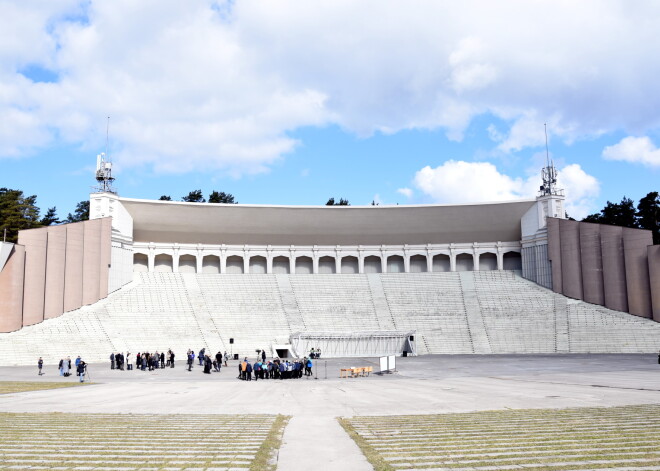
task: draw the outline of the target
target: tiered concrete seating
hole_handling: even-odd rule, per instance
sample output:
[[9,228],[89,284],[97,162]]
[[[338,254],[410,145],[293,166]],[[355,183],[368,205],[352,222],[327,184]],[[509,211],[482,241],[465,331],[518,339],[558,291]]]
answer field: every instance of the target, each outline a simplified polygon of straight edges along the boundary
[[484,324],[489,340],[492,353],[542,353],[555,351],[555,317],[554,294],[547,290],[525,282],[511,272],[488,271],[486,272],[473,272],[476,290]]
[[417,329],[417,346],[419,354],[432,353],[474,353],[471,341],[458,273],[424,273],[410,274],[382,274],[381,279],[384,290],[397,330]]
[[288,343],[290,332],[289,323],[285,315],[275,275],[219,275],[199,274],[197,279],[210,315],[225,345],[229,346],[229,338],[234,338],[233,351],[245,355],[253,355],[256,349],[266,349],[269,356],[273,353],[269,350],[273,343]]
[[[232,351],[241,355],[253,355],[256,349],[266,349],[269,356],[273,344],[288,344],[289,334],[298,331],[339,333],[387,330],[417,330],[417,350],[419,354],[495,353],[618,352],[656,352],[660,343],[660,323],[562,297],[519,277],[512,272],[381,274],[370,282],[367,275],[253,275],[145,273],[135,274],[135,281],[97,303],[12,333],[0,334],[0,364],[34,364],[40,355],[50,365],[64,357],[80,355],[89,362],[106,361],[112,351],[174,350],[180,362],[188,348]],[[284,310],[280,286],[286,286],[287,305]],[[373,299],[382,313],[379,318]],[[229,338],[236,339],[232,348]]]
[[291,275],[290,280],[300,313],[308,331],[321,332],[339,332],[374,331],[380,329],[372,299],[371,291],[365,275]]
[[585,303],[568,301],[568,316],[570,351],[574,353],[602,353],[619,352],[623,353],[654,352],[660,348],[660,324],[646,319],[598,306]]

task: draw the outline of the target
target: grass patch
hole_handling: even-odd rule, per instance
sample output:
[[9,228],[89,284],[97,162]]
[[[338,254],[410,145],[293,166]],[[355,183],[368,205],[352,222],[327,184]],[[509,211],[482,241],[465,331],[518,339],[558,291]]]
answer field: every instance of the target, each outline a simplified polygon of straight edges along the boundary
[[0,381],[0,394],[5,394],[44,390],[66,388],[87,385],[92,383],[68,382],[29,382],[7,381]]
[[371,465],[373,466],[375,471],[394,471],[394,469],[374,447],[363,437],[355,430],[349,419],[343,418],[337,418],[340,424],[348,434],[356,443]]
[[283,432],[291,417],[290,416],[278,415],[275,420],[266,438],[257,452],[250,468],[251,471],[274,471],[277,466],[276,460],[274,458],[281,445],[282,441]]
[[340,418],[340,423],[360,448],[376,470],[444,468],[449,469],[476,469],[498,467],[502,469],[565,470],[580,470],[621,467],[640,470],[660,466],[660,444],[652,438],[660,435],[660,405],[640,405],[605,408],[540,409],[493,411],[453,414]]

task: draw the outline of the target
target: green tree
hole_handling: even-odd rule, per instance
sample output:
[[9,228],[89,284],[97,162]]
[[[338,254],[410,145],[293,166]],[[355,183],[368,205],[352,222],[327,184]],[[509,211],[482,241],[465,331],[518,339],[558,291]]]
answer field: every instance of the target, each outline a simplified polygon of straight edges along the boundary
[[213,191],[210,195],[208,201],[210,203],[217,203],[236,204],[238,203],[235,199],[233,195],[229,193]]
[[348,200],[346,199],[340,198],[339,202],[336,202],[334,197],[332,197],[327,201],[326,205],[329,206],[348,206],[350,205]]
[[187,196],[182,197],[182,201],[187,202],[193,202],[202,203],[206,201],[203,197],[201,189],[198,190],[195,190],[190,192]]
[[654,244],[660,244],[660,197],[658,192],[650,192],[645,197],[641,198],[637,207],[637,220],[640,228],[652,231]]
[[13,243],[17,242],[19,230],[41,227],[39,216],[40,211],[36,204],[36,195],[25,197],[22,191],[5,188],[0,188],[0,237],[3,237],[6,229],[6,240]]
[[90,207],[89,200],[84,200],[77,203],[75,210],[73,214],[69,213],[66,220],[67,223],[81,222],[82,221],[89,220],[89,213]]
[[638,228],[636,209],[633,200],[624,196],[619,204],[608,201],[605,207],[599,213],[591,214],[583,219],[584,222],[590,222],[634,228]]
[[61,222],[58,218],[56,212],[56,207],[53,207],[48,209],[46,213],[40,221],[41,225],[45,226],[56,225],[61,223]]
[[171,197],[167,195],[163,195],[158,199],[161,201],[171,201]]

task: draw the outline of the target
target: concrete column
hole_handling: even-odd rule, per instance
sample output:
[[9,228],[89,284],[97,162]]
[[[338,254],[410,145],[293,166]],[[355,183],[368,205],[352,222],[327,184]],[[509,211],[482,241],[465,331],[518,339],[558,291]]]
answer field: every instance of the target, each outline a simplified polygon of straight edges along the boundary
[[335,273],[337,274],[341,274],[341,250],[338,246],[335,250]]
[[651,291],[647,255],[647,247],[653,245],[652,236],[652,232],[647,230],[623,228],[623,241],[629,313],[642,317],[648,318],[652,318]]
[[426,254],[427,269],[427,273],[431,273],[433,270],[433,257],[431,254],[431,253],[430,249],[427,249]]
[[101,229],[100,266],[99,289],[99,299],[107,298],[109,287],[109,278],[112,256],[112,218],[106,217],[101,219]]
[[179,257],[180,259],[178,243],[177,245],[176,243],[173,249],[172,259],[173,269],[173,273],[179,273]]
[[101,252],[101,239],[102,219],[92,220],[84,221],[83,225],[84,239],[83,264],[83,284],[82,299],[83,305],[93,304],[99,300],[99,296]]
[[381,273],[387,273],[387,257],[383,249],[381,247],[381,252],[380,256],[381,262]]
[[479,266],[480,254],[476,248],[474,248],[473,251],[473,271],[479,271]]
[[364,257],[363,250],[359,249],[358,250],[358,272],[359,274],[363,274],[364,272]]
[[25,258],[24,291],[26,294],[23,301],[23,326],[31,325],[39,323],[44,320],[44,304],[46,273],[47,247],[47,228],[19,231],[18,244],[25,246]]
[[149,247],[148,260],[148,272],[150,273],[154,272],[155,262],[155,250],[153,247]]
[[289,258],[290,268],[289,272],[290,274],[294,274],[296,273],[295,268],[295,249],[291,248],[289,254]]
[[203,269],[203,252],[199,249],[198,249],[195,254],[196,269],[196,273],[202,273]]
[[501,246],[499,242],[498,243],[496,255],[497,259],[497,270],[503,270],[503,254]]
[[649,275],[651,289],[653,320],[660,323],[660,245],[655,245],[647,247],[647,252]]
[[245,274],[249,274],[250,272],[249,266],[250,258],[250,252],[248,248],[246,247],[243,252],[243,265],[244,263],[243,272]]
[[583,300],[583,295],[580,249],[579,222],[567,220],[562,219],[559,223],[561,246],[561,257],[563,294],[574,299]]
[[227,249],[221,249],[220,252],[220,273],[227,273]]
[[601,225],[581,222],[579,226],[580,230],[580,250],[584,300],[590,303],[605,306],[602,260],[600,238],[600,229]]
[[318,251],[315,249],[313,249],[313,254],[312,258],[313,264],[313,274],[318,274],[319,272],[319,262]]
[[50,319],[60,316],[64,311],[64,297],[66,254],[66,235],[67,229],[65,225],[59,226],[49,226],[47,229],[48,237],[46,267],[45,301],[44,310],[44,319]]
[[554,292],[562,294],[563,292],[562,272],[561,259],[561,244],[559,219],[555,218],[547,218],[548,255],[551,264],[552,280],[552,288]]
[[269,248],[267,251],[267,269],[266,267],[267,274],[271,274],[273,271],[273,257],[272,252]]
[[456,272],[456,254],[454,250],[455,249],[450,249],[450,272]]
[[82,306],[82,289],[83,267],[83,253],[84,241],[83,222],[67,224],[65,275],[64,300],[64,311],[66,312],[77,309]]
[[601,253],[603,268],[603,277],[605,306],[610,309],[626,312],[628,312],[628,304],[623,244],[623,234],[622,227],[602,225],[600,229]]
[[22,326],[23,310],[24,277],[25,255],[25,247],[20,245],[14,245],[11,253],[5,265],[0,272],[0,332],[9,332],[19,330]]

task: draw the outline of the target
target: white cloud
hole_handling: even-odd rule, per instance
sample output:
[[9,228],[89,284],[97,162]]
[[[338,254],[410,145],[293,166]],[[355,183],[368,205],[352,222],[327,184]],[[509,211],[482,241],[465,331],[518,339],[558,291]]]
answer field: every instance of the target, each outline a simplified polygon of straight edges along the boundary
[[413,190],[409,188],[405,187],[406,188],[400,188],[396,190],[397,192],[398,193],[404,196],[409,199],[413,196]]
[[[474,117],[489,112],[509,123],[491,134],[505,153],[544,143],[542,124],[548,122],[550,135],[568,142],[616,130],[640,133],[660,128],[657,111],[660,107],[660,61],[655,60],[660,4],[656,2],[595,1],[567,2],[511,0],[503,10],[500,4],[470,0],[455,3],[327,0],[312,3],[292,0],[274,3],[209,0],[183,3],[175,0],[114,1],[0,2],[0,70],[0,115],[6,118],[0,130],[0,157],[24,155],[55,142],[102,148],[106,115],[112,116],[111,137],[118,167],[148,166],[164,172],[219,169],[236,175],[263,171],[299,144],[288,133],[300,127],[334,124],[363,137],[375,132],[393,133],[407,129],[443,129],[450,139],[459,140]],[[33,83],[20,73],[31,64],[49,70],[58,78],[54,83]]]
[[[511,177],[500,172],[491,162],[468,162],[451,160],[435,168],[427,166],[418,171],[414,178],[414,185],[436,203],[459,203],[503,201],[535,197],[541,184],[541,176],[536,174],[524,179]],[[588,174],[577,164],[570,164],[559,170],[557,187],[566,191],[566,209],[572,217],[581,218],[593,211],[596,198],[601,190],[596,178]]]
[[654,167],[660,167],[660,151],[648,137],[634,137],[630,136],[623,139],[618,143],[614,145],[605,147],[602,154],[605,159],[610,160],[624,161],[634,163],[640,163],[647,166]]

